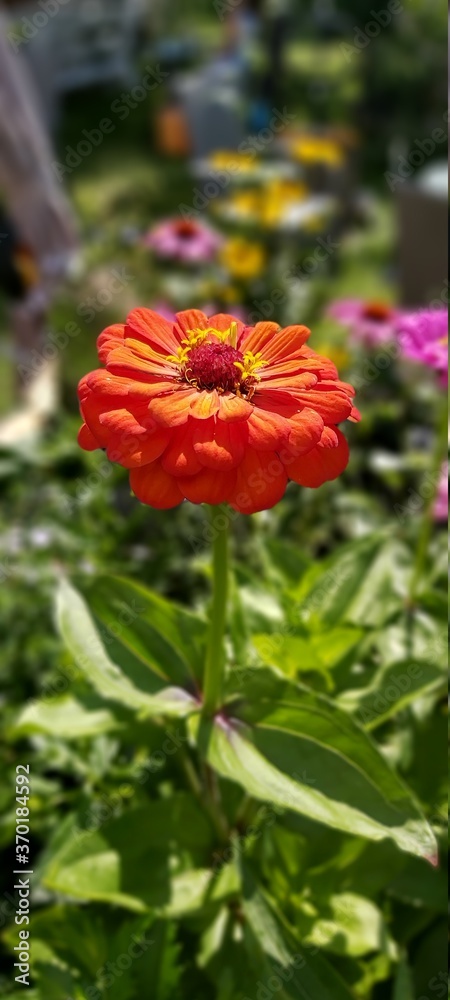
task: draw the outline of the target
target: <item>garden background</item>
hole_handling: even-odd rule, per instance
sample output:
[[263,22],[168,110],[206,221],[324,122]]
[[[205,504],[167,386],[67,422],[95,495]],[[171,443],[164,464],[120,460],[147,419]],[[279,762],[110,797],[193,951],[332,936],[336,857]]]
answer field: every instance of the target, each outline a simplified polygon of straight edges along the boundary
[[[389,331],[397,310],[448,306],[446,265],[440,243],[446,212],[441,177],[445,145],[433,135],[446,127],[446,11],[441,0],[409,0],[375,9],[370,2],[294,3],[282,77],[265,89],[269,42],[237,43],[230,25],[239,5],[181,1],[141,7],[128,57],[133,78],[68,88],[51,108],[55,175],[66,191],[78,222],[79,246],[71,273],[51,305],[46,346],[24,362],[21,391],[45,370],[58,368],[60,400],[34,436],[1,447],[0,615],[2,639],[1,844],[3,858],[0,906],[2,965],[0,996],[16,1000],[24,988],[14,984],[14,859],[16,766],[30,764],[30,843],[33,860],[30,1000],[186,1000],[268,1000],[274,995],[322,1000],[430,1000],[447,995],[446,966],[446,516],[442,480],[447,422],[444,390],[436,371],[405,354]],[[170,600],[202,617],[207,609],[211,570],[206,510],[187,502],[169,513],[143,506],[131,495],[126,472],[100,452],[86,453],[78,447],[77,381],[97,365],[96,337],[138,304],[169,314],[191,306],[312,328],[311,347],[335,361],[341,377],[355,386],[362,419],[349,430],[351,460],[345,475],[315,491],[292,485],[274,509],[232,521],[235,580],[230,613],[229,668],[243,689],[255,670],[267,665],[328,698],[370,733],[385,759],[411,790],[439,841],[440,866],[402,852],[389,838],[376,843],[269,804],[255,812],[237,784],[220,777],[217,790],[232,832],[225,847],[194,794],[184,762],[187,722],[143,719],[94,690],[55,621],[55,595],[66,578],[88,599],[107,654],[122,666],[128,657],[130,628],[137,628],[151,661],[182,655],[182,619],[171,620]],[[202,263],[160,253],[154,228],[166,218],[205,226],[222,240]],[[272,985],[303,947],[323,957],[338,978],[315,994],[309,983]],[[0,412],[5,421],[14,408],[17,376],[6,295],[0,301],[2,366]],[[258,869],[272,910],[242,909],[238,871]],[[220,148],[205,91],[216,88],[224,128],[237,145]],[[217,891],[201,891],[191,872],[209,869],[223,879]],[[300,780],[312,790],[320,779],[306,758]],[[161,602],[121,584],[123,576],[161,596]],[[358,300],[344,319],[334,303]],[[39,29],[41,36],[55,27],[62,10]]]

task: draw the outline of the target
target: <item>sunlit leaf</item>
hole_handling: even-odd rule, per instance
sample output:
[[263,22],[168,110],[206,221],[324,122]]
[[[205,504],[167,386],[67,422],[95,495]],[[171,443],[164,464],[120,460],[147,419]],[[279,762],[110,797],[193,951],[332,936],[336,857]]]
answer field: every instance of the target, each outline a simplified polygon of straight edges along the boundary
[[227,717],[219,716],[213,723],[192,721],[200,749],[219,774],[242,785],[250,796],[296,811],[336,829],[375,840],[391,838],[405,851],[421,856],[434,858],[436,853],[435,839],[413,796],[387,763],[365,732],[344,712],[332,702],[267,670],[260,669],[245,682],[241,699],[228,706]]
[[177,687],[164,687],[161,680],[159,690],[154,694],[136,686],[119,666],[109,658],[84,600],[66,581],[62,581],[57,596],[57,619],[62,637],[80,669],[98,693],[108,700],[116,701],[129,708],[137,710],[144,716],[187,716],[198,709],[198,703],[188,691]]

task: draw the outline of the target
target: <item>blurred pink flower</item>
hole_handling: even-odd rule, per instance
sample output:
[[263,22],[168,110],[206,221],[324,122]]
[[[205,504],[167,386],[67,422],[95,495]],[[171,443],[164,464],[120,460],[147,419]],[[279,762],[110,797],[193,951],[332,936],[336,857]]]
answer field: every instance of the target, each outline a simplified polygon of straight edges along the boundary
[[397,330],[398,339],[405,356],[437,371],[440,375],[443,386],[448,385],[448,314],[446,308],[438,308],[418,311],[403,315],[400,320]]
[[442,521],[446,522],[448,519],[448,463],[444,463],[442,467],[440,481],[434,509],[434,516],[436,521]]
[[360,341],[370,348],[390,340],[394,339],[397,322],[399,318],[399,312],[387,304],[377,301],[366,301],[358,299],[341,299],[332,303],[328,310],[328,314],[339,323],[349,329],[354,339]]
[[156,312],[165,319],[171,322],[175,323],[176,319],[175,313],[169,304],[165,302],[161,301],[157,301],[151,305],[151,309]]
[[155,225],[143,238],[144,246],[154,250],[161,257],[168,259],[173,259],[187,263],[203,263],[211,260],[223,242],[222,236],[205,224],[192,220],[185,220],[178,218],[171,218],[163,221]]

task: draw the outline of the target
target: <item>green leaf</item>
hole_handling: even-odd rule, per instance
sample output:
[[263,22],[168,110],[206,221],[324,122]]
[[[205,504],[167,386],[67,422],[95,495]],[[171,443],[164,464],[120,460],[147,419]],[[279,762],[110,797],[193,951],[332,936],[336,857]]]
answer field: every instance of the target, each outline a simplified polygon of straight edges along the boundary
[[54,851],[47,849],[41,875],[43,884],[54,891],[85,900],[100,901],[121,906],[134,912],[144,912],[151,908],[164,918],[181,916],[195,911],[204,905],[235,894],[239,886],[234,866],[224,866],[217,877],[210,868],[196,867],[197,861],[210,856],[213,843],[212,829],[202,810],[189,794],[179,793],[168,799],[158,800],[147,806],[127,811],[119,818],[105,823],[96,832],[89,832],[74,823],[71,828],[66,828],[63,842],[56,838]]
[[132,996],[145,997],[151,983],[151,992],[152,1000],[172,1000],[176,995],[181,994],[181,987],[180,982],[183,972],[183,967],[180,954],[182,946],[176,941],[177,931],[176,924],[165,921],[158,921],[152,925],[150,932],[152,943],[143,956],[132,968],[136,979],[136,991]]
[[122,728],[120,723],[107,709],[95,710],[89,710],[77,699],[69,695],[49,700],[38,700],[27,705],[19,715],[11,731],[11,738],[15,739],[38,733],[69,740],[95,736],[116,729]]
[[347,691],[339,696],[338,701],[341,707],[355,715],[359,722],[369,730],[373,730],[411,703],[419,695],[438,691],[446,686],[446,680],[442,669],[431,662],[412,662],[408,660],[392,664],[378,672],[374,681],[368,688]]
[[[244,873],[244,891],[243,910],[248,923],[250,940],[249,944],[260,954],[260,982],[255,984],[255,995],[258,988],[271,996],[276,989],[276,995],[283,1000],[299,999],[306,1000],[351,1000],[351,994],[346,985],[333,970],[326,960],[317,954],[317,948],[300,945],[285,924],[273,904],[258,887],[250,871],[245,866]],[[279,985],[274,986],[276,980]]]
[[102,628],[102,633],[113,657],[120,663],[127,659],[134,661],[137,667],[143,664],[158,676],[171,683],[196,688],[196,678],[200,678],[204,657],[203,653],[207,627],[207,623],[203,618],[127,579],[116,577],[99,577],[89,594],[89,603]]
[[242,785],[251,796],[297,812],[339,830],[374,840],[390,837],[403,850],[421,856],[434,858],[436,853],[435,839],[413,796],[384,759],[369,737],[349,716],[330,701],[267,670],[256,670],[244,686],[244,700],[227,705],[227,716],[219,716],[213,722],[190,720],[201,750],[212,767],[221,775]]
[[373,902],[355,893],[343,892],[330,895],[321,899],[301,900],[296,904],[300,909],[298,927],[302,941],[339,955],[358,957],[374,952],[386,951],[387,939],[386,930],[381,912]]
[[324,561],[311,567],[304,575],[298,587],[291,591],[291,597],[295,600],[297,617],[311,629],[318,629],[325,625],[329,627],[344,623],[362,627],[380,626],[402,606],[406,595],[410,571],[410,555],[408,549],[392,539],[388,541],[381,535],[375,535],[357,542],[352,542]]
[[300,549],[288,543],[276,538],[267,540],[267,549],[274,566],[287,581],[297,584],[304,571],[309,567],[310,561],[305,556]]
[[[120,955],[131,959],[125,976],[117,976],[108,991],[108,1000],[131,1000],[138,995],[144,995],[145,991],[137,989],[146,968],[153,973],[151,981],[155,989],[155,1000],[171,1000],[158,988],[162,979],[158,972],[163,963],[164,948],[162,935],[150,914],[136,916],[105,909],[99,905],[81,906],[71,904],[39,908],[31,915],[30,934],[33,945],[30,954],[32,977],[38,981],[41,1000],[52,997],[56,1000],[85,1000],[89,997],[98,997],[103,994],[108,962],[114,963]],[[5,936],[11,952],[17,944],[17,929],[13,926]]]
[[328,675],[328,670],[337,665],[358,643],[363,636],[362,630],[347,628],[336,628],[326,631],[322,634],[313,634],[309,636],[277,633],[273,634],[267,633],[253,636],[252,640],[263,662],[271,666],[275,666],[288,676],[295,678],[298,672],[317,671]]
[[415,1000],[416,995],[414,987],[412,972],[406,960],[403,960],[399,966],[395,981],[393,996],[393,1000]]
[[80,669],[99,694],[106,699],[116,701],[128,708],[138,710],[143,717],[168,715],[176,717],[184,717],[198,710],[198,703],[190,693],[182,688],[162,686],[156,694],[150,694],[145,689],[141,689],[132,682],[123,670],[108,657],[85,602],[69,583],[62,580],[57,596],[57,620],[62,637]]
[[415,661],[430,662],[447,670],[448,650],[448,628],[422,611],[417,611],[412,615],[404,614],[397,623],[370,634],[370,645],[375,648],[380,664],[385,667],[409,659]]

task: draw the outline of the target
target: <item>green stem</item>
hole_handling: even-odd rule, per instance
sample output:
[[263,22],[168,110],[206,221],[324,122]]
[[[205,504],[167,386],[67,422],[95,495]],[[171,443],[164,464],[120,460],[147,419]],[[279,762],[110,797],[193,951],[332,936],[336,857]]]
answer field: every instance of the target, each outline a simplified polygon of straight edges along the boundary
[[448,454],[448,419],[447,406],[443,405],[441,423],[438,429],[431,472],[433,477],[433,489],[425,504],[420,527],[409,595],[409,603],[411,607],[415,606],[418,588],[423,577],[426,565],[427,555],[432,534],[434,521],[434,508],[439,486],[441,468]]
[[211,716],[215,714],[221,706],[222,700],[224,661],[223,641],[225,632],[228,588],[228,551],[229,517],[226,505],[210,507],[211,523],[214,531],[213,552],[213,594],[204,678],[204,713]]
[[226,843],[228,839],[228,827],[219,805],[211,794],[206,782],[203,784],[199,777],[191,760],[184,750],[180,750],[179,761],[189,786],[195,797],[199,803],[207,812],[213,825],[220,843]]

